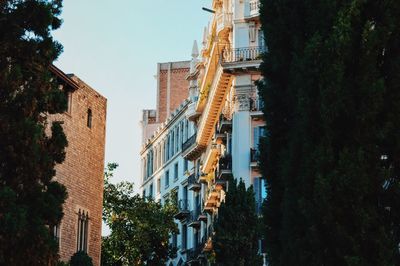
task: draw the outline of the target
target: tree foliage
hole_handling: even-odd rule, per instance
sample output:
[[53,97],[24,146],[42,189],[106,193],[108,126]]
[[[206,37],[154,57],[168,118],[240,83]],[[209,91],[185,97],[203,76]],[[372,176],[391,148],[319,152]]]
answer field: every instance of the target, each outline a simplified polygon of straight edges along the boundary
[[261,0],[261,18],[269,52],[263,58],[262,70],[265,80],[260,83],[260,91],[265,103],[264,111],[269,137],[263,141],[262,154],[262,170],[267,179],[268,196],[264,213],[268,255],[271,265],[399,265],[400,219],[400,189],[399,185],[400,153],[400,2],[388,0],[301,1],[287,0],[279,1]]
[[92,258],[85,252],[83,251],[78,251],[71,257],[70,262],[70,266],[93,266]]
[[[66,197],[65,187],[51,179],[55,174],[54,166],[64,160],[64,149],[67,144],[61,125],[57,122],[47,126],[47,114],[62,113],[66,107],[65,95],[59,89],[49,70],[50,65],[58,56],[62,49],[61,45],[53,40],[50,34],[52,30],[57,29],[60,25],[61,0],[29,0],[0,0],[0,265],[47,265],[56,263],[58,246],[52,235],[51,227],[59,223],[63,215],[62,205]],[[44,132],[48,126],[50,134]]]
[[112,233],[103,239],[103,258],[102,265],[164,265],[169,258],[175,257],[176,253],[176,249],[169,245],[169,238],[171,234],[179,232],[174,221],[174,215],[176,212],[176,206],[168,202],[163,205],[149,198],[145,199],[134,193],[133,187],[133,183],[127,182],[123,182],[116,184],[110,183],[110,179],[113,175],[113,171],[117,168],[117,163],[108,164],[105,174],[105,178],[103,212],[103,219],[110,229]]
[[253,188],[246,189],[244,182],[241,179],[238,184],[236,180],[232,178],[229,182],[229,189],[224,203],[222,203],[218,211],[218,217],[215,224],[215,235],[213,238],[213,246],[217,265],[236,265],[240,266],[251,265],[262,265],[261,258],[258,254],[258,249],[259,229]]

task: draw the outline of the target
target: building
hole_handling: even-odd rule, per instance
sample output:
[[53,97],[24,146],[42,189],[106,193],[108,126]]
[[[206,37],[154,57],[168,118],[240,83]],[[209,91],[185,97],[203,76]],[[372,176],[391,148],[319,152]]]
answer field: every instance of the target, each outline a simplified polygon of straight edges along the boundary
[[55,179],[67,187],[68,197],[63,207],[64,216],[60,224],[54,228],[54,234],[59,243],[59,253],[61,261],[69,261],[72,255],[78,251],[83,250],[92,258],[94,265],[100,265],[101,247],[101,231],[103,196],[103,177],[104,167],[106,112],[107,100],[75,75],[67,75],[53,65],[51,69],[60,83],[60,89],[64,90],[68,98],[68,110],[62,114],[50,115],[48,120],[55,121],[62,121],[68,144],[65,161],[61,164],[56,166],[56,174]]
[[[177,193],[179,211],[175,217],[180,231],[180,235],[171,237],[171,243],[179,248],[178,257],[167,265],[198,265],[206,264],[206,253],[212,251],[213,226],[220,204],[224,201],[228,186],[227,179],[231,177],[238,179],[242,178],[247,187],[253,184],[258,210],[265,195],[264,183],[258,168],[258,148],[259,138],[265,134],[265,123],[261,109],[262,105],[257,92],[256,82],[262,78],[260,74],[261,53],[266,52],[259,17],[259,0],[212,0],[212,8],[215,12],[204,34],[201,51],[199,54],[196,43],[193,48],[190,70],[186,77],[188,84],[188,99],[145,141],[141,154],[143,174],[142,190],[144,195],[160,199],[171,193]],[[190,130],[180,140],[180,123],[189,125]],[[172,140],[172,157],[170,154]]]

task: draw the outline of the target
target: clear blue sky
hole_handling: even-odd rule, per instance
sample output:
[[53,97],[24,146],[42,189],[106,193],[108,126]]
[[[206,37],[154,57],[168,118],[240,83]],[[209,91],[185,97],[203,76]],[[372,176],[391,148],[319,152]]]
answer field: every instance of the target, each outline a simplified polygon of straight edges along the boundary
[[106,162],[119,162],[119,167],[114,181],[127,180],[135,182],[137,189],[139,185],[141,134],[140,126],[141,110],[155,107],[156,101],[156,81],[154,77],[157,63],[190,59],[192,45],[195,38],[200,45],[203,31],[210,18],[210,14],[201,10],[201,7],[210,7],[212,0],[155,0],[151,1],[127,0],[64,0],[64,7],[62,15],[64,22],[61,28],[54,33],[54,37],[64,45],[64,52],[55,63],[60,68],[67,73],[74,73],[108,99],[106,150]]

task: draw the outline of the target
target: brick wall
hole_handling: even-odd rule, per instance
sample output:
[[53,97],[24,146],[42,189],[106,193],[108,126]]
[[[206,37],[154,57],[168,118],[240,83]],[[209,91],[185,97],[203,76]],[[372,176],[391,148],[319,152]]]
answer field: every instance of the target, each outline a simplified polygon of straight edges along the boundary
[[[188,61],[180,62],[164,63],[160,64],[160,69],[158,74],[159,78],[158,99],[158,111],[158,122],[164,122],[168,116],[168,108],[170,113],[175,110],[189,95],[189,81],[186,80],[186,77],[190,70]],[[169,98],[169,102],[168,99],[168,79],[169,81]]]
[[[61,223],[60,236],[60,250],[59,252],[61,260],[68,261],[77,250],[78,213],[79,209],[89,213],[88,254],[93,260],[95,266],[100,265],[101,245],[101,225],[103,190],[103,179],[105,144],[106,106],[107,100],[77,77],[72,75],[71,79],[75,81],[80,87],[71,94],[71,103],[70,107],[71,111],[60,115],[53,115],[48,120],[60,120],[64,122],[63,127],[68,140],[68,146],[66,150],[66,158],[64,162],[56,167],[56,179],[67,187],[68,197],[64,205],[64,217]],[[92,128],[87,127],[87,114],[89,107],[92,112]]]

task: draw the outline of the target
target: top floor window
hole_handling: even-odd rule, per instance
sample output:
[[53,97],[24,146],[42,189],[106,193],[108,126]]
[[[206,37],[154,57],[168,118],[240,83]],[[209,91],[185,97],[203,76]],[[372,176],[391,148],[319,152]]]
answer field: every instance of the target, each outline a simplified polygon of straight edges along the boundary
[[87,127],[92,128],[92,110],[89,108],[87,112]]

